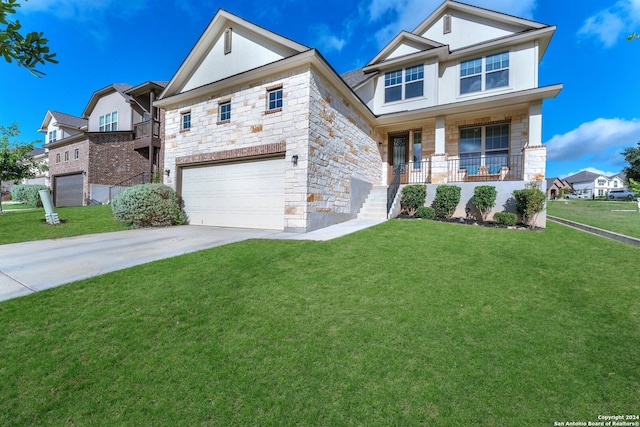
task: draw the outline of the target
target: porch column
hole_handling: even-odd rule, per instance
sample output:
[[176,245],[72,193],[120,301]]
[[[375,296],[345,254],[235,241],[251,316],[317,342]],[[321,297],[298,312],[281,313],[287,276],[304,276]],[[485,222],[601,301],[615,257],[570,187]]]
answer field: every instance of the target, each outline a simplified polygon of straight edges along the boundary
[[538,181],[547,184],[544,182],[546,170],[546,146],[542,145],[538,145],[536,146],[530,146],[523,149],[524,174],[523,179],[526,182],[531,182]]
[[530,103],[529,108],[529,118],[528,141],[528,146],[537,146],[542,144],[542,101]]
[[445,116],[441,116],[436,118],[435,133],[435,154],[446,154],[446,145],[445,122]]

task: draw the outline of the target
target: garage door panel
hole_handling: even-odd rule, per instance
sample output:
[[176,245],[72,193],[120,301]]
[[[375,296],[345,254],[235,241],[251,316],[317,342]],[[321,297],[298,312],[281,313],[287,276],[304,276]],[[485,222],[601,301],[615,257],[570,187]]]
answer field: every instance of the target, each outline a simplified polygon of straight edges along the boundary
[[187,214],[191,224],[251,228],[284,229],[284,174],[285,162],[283,158],[265,160],[188,168],[182,170],[182,196]]
[[55,200],[55,204],[57,207],[70,206],[83,206],[83,187],[84,177],[81,173],[77,174],[55,177],[55,186],[54,190]]

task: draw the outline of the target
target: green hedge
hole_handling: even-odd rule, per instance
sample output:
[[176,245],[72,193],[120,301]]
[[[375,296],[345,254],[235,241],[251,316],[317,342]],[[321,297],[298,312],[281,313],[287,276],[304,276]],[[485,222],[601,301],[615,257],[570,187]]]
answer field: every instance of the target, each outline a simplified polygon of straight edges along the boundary
[[435,200],[434,201],[436,215],[448,218],[452,217],[461,198],[461,187],[453,185],[441,185],[436,188]]
[[503,212],[498,212],[494,214],[494,218],[495,222],[499,224],[503,224],[509,226],[515,226],[517,223],[517,216],[515,213]]
[[11,189],[11,194],[12,200],[25,202],[29,206],[36,208],[43,206],[39,195],[39,191],[44,189],[49,190],[47,186],[43,185],[33,184],[16,184]]
[[117,195],[112,202],[112,210],[115,218],[137,228],[142,227],[158,227],[184,224],[187,220],[186,214],[182,210],[179,204],[177,196],[175,192],[172,188],[162,184],[144,184],[131,187],[126,189]]
[[418,208],[424,206],[425,201],[427,192],[425,184],[414,184],[403,187],[401,195],[401,210],[411,216],[415,215]]

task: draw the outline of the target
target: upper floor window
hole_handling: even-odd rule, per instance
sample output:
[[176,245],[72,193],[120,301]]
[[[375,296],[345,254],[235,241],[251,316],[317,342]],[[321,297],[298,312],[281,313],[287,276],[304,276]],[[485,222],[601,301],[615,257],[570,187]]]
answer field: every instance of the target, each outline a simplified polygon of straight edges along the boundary
[[57,139],[57,130],[53,130],[48,133],[48,142],[51,143],[56,141]]
[[460,63],[460,94],[464,94],[502,87],[509,86],[509,52],[505,52],[488,56],[484,58],[477,58]]
[[68,161],[69,161],[69,152],[67,151],[65,151],[65,162]]
[[118,131],[118,111],[113,112],[99,117],[99,131],[102,132]]
[[181,113],[181,130],[189,130],[191,127],[191,115],[190,111],[186,112]]
[[421,169],[422,147],[422,131],[413,131],[412,140],[413,144],[412,145],[413,169]]
[[460,157],[460,168],[467,170],[469,174],[477,174],[479,166],[486,166],[490,174],[498,173],[502,167],[508,166],[509,140],[509,123],[465,128],[460,129],[460,145],[459,149]]
[[599,179],[597,182],[598,186],[604,186],[606,185],[606,181],[602,179]]
[[616,180],[613,181],[613,186],[614,188],[618,188],[618,181]]
[[[416,65],[418,66],[409,67],[402,70],[397,70],[385,73],[385,103],[386,103],[423,96],[424,92],[424,65]],[[404,72],[404,80],[403,77],[403,70]]]
[[280,110],[283,105],[283,91],[281,87],[277,89],[270,90],[266,93],[268,93],[268,110]]
[[79,159],[79,149],[75,149],[74,154],[74,159],[77,160]]
[[56,156],[56,163],[60,163],[60,153],[57,153]]
[[219,105],[219,122],[226,122],[230,121],[231,115],[231,103],[229,100],[228,102],[224,102]]

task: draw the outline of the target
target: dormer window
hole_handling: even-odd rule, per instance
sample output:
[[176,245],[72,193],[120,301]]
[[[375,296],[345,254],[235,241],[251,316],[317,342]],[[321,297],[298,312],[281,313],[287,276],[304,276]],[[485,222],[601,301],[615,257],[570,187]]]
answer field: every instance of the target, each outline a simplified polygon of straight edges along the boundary
[[48,142],[51,143],[56,141],[57,139],[57,130],[53,130],[48,133]]
[[385,73],[385,103],[388,103],[405,99],[420,97],[424,95],[424,67],[423,64],[406,68],[403,70],[396,70],[391,72]]
[[509,51],[497,54],[488,56],[484,58],[477,58],[460,63],[460,95],[465,94],[509,86]]

